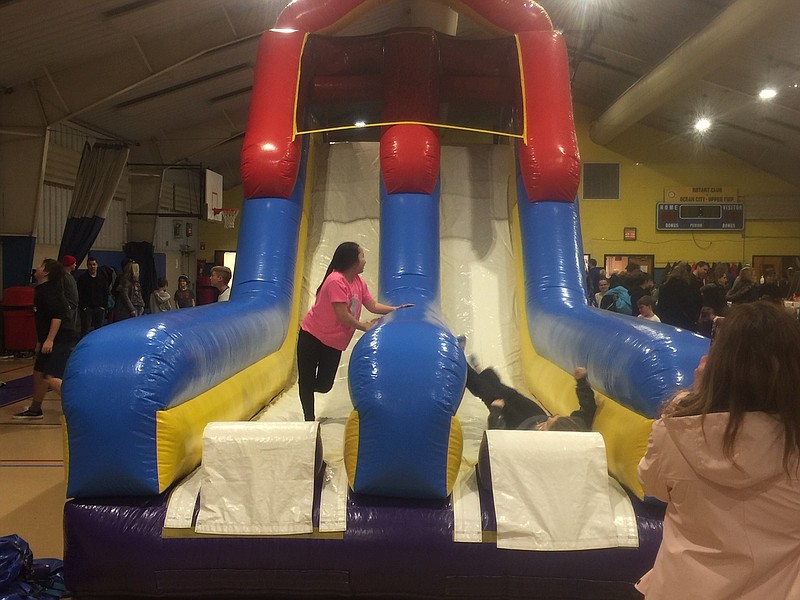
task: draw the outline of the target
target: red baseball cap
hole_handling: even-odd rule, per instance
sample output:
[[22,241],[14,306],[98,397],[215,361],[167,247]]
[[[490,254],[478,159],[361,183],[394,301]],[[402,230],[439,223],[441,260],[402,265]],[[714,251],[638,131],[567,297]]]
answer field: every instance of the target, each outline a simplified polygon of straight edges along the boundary
[[73,266],[76,264],[76,260],[74,256],[70,255],[65,255],[61,258],[61,262],[64,267],[68,267]]

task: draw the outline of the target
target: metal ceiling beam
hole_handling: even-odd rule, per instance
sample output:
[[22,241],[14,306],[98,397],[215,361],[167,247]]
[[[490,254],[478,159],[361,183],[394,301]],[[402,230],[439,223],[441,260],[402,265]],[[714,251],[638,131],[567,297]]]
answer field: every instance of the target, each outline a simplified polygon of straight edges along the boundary
[[737,0],[720,14],[704,29],[685,41],[651,71],[620,96],[590,127],[591,140],[600,145],[608,144],[627,129],[699,81],[708,73],[728,58],[729,53],[735,50],[744,40],[761,31],[770,23],[784,18],[787,13],[796,9],[796,0]]
[[83,113],[102,105],[131,91],[165,74],[193,61],[213,53],[233,47],[240,44],[259,40],[262,34],[260,31],[259,33],[253,34],[203,50],[185,58],[173,64],[159,70],[129,85],[87,105],[65,115],[48,124],[51,126],[62,122],[71,120]]
[[246,69],[250,69],[252,65],[245,63],[236,65],[205,74],[198,77],[145,94],[141,96],[129,99],[113,105],[115,109],[120,109],[132,106],[148,101],[186,90],[188,88],[200,85],[214,80]]

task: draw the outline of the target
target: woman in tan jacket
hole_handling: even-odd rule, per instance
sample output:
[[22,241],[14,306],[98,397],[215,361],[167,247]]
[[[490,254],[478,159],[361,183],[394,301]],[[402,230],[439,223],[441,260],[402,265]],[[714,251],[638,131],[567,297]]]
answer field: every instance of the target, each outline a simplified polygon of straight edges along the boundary
[[751,600],[800,598],[800,323],[779,306],[763,302],[732,306],[710,351],[696,370],[694,389],[675,398],[653,426],[649,447],[639,466],[639,477],[646,493],[667,502],[663,539],[654,567],[636,585],[647,599]]

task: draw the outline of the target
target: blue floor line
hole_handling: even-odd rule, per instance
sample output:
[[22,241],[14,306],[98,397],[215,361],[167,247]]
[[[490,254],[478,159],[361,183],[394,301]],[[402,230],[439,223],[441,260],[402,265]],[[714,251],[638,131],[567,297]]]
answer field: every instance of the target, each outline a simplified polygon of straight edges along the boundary
[[33,375],[22,378],[6,381],[6,385],[0,388],[0,407],[8,405],[33,395]]

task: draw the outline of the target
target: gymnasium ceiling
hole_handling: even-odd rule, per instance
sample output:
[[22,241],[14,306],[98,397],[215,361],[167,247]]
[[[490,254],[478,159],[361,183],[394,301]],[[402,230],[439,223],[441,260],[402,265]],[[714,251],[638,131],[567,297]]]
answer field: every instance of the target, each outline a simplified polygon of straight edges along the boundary
[[[0,144],[21,135],[39,135],[43,125],[71,121],[132,145],[132,162],[198,163],[224,174],[226,189],[239,183],[238,162],[247,115],[257,42],[262,31],[271,27],[287,0],[0,0],[0,94],[29,94],[39,106],[23,115],[0,113]],[[591,132],[596,142],[614,147],[632,125],[640,122],[667,133],[666,139],[690,139],[699,146],[717,147],[800,188],[800,1],[791,0],[539,0],[569,45],[573,98],[598,117]],[[389,0],[369,11],[340,34],[349,35],[373,33],[393,27],[426,25],[428,20],[449,16],[443,6],[423,0]],[[466,17],[448,20],[458,36],[484,36],[483,31]],[[712,117],[714,125],[700,139],[692,129],[697,116]],[[760,89],[773,85],[779,94],[769,102],[758,99]]]

